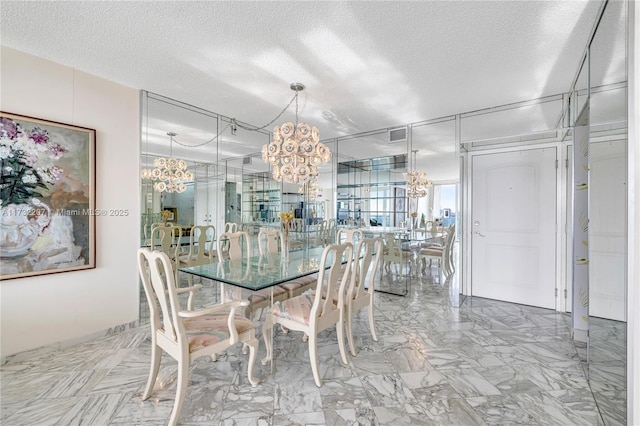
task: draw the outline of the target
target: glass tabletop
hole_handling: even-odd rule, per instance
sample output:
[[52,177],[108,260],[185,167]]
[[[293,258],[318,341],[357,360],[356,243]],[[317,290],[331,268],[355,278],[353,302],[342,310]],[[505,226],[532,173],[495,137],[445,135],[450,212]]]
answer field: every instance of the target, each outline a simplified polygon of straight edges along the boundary
[[236,260],[215,261],[210,264],[180,268],[179,271],[255,291],[266,288],[312,274],[319,271],[323,247],[314,247],[290,252],[288,261],[283,262],[279,252],[268,256],[255,256],[248,259]]

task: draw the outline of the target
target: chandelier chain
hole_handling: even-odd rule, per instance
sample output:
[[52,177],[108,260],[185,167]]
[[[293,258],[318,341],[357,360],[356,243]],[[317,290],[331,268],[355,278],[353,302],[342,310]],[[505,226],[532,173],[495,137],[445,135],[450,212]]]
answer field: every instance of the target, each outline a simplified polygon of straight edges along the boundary
[[298,122],[298,104],[297,100],[298,96],[298,90],[294,95],[287,105],[283,108],[277,116],[268,123],[262,126],[250,126],[238,123],[234,117],[217,135],[210,139],[204,142],[196,144],[186,144],[181,142],[174,138],[173,141],[177,144],[184,147],[191,148],[195,148],[203,146],[218,140],[221,135],[230,127],[234,125],[248,131],[256,131],[263,130],[270,126],[280,118],[289,108],[294,101],[296,101],[296,126]]
[[229,123],[217,135],[210,139],[202,143],[196,144],[185,144],[180,142],[174,138],[174,142],[179,145],[184,147],[193,148],[200,147],[208,144],[217,140],[220,136],[227,129],[233,124]]
[[297,121],[297,100],[298,92],[296,92],[290,101],[281,111],[275,118],[268,123],[264,125],[259,127],[253,126],[246,126],[239,123],[232,119],[232,122],[236,124],[239,127],[245,130],[252,131],[264,130],[266,128],[271,125],[283,115],[295,100],[296,102],[296,123]]

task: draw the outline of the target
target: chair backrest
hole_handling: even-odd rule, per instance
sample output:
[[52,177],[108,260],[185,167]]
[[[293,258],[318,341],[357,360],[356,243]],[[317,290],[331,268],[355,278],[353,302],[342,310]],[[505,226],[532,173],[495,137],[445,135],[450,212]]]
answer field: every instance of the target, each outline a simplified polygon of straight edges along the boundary
[[251,257],[250,254],[250,240],[247,232],[241,231],[236,232],[225,232],[220,234],[217,239],[217,251],[219,260],[228,259],[235,260],[242,259],[243,256],[247,258]]
[[290,221],[289,227],[290,231],[296,233],[300,233],[303,231],[304,223],[303,219],[299,218],[295,218]]
[[[319,270],[314,299],[310,314],[310,323],[313,328],[314,322],[320,325],[320,329],[326,328],[322,323],[324,318],[330,322],[335,319],[336,312],[340,306],[344,306],[345,290],[349,283],[348,277],[351,272],[353,259],[353,245],[348,242],[341,244],[329,244],[323,251],[320,262],[320,270]],[[323,291],[330,295],[335,293],[337,289],[339,297],[338,306],[334,305],[333,297],[323,297]],[[327,269],[327,259],[330,263],[329,269]],[[346,261],[345,268],[341,267],[344,261]]]
[[175,257],[178,252],[182,235],[180,226],[159,224],[153,226],[151,230],[150,247],[153,250],[159,250],[165,253],[171,257]]
[[260,256],[267,256],[268,254],[272,254],[283,251],[283,246],[284,236],[281,230],[273,228],[271,229],[260,229],[258,236],[258,245]]
[[367,293],[373,293],[376,275],[378,271],[381,257],[383,252],[383,242],[381,238],[363,238],[357,244],[353,254],[353,271],[346,297],[352,300],[360,297]]
[[325,231],[328,225],[326,220],[321,220],[316,227],[316,242],[320,242],[323,239]]
[[448,228],[443,248],[443,253],[447,253],[452,249],[453,243],[455,239],[455,224],[453,224]]
[[429,229],[430,232],[433,238],[437,237],[440,230],[436,223],[432,222],[431,221],[431,226]]
[[350,242],[354,247],[363,237],[363,232],[356,228],[342,228],[338,230],[336,239],[339,244],[343,242],[343,236],[345,242]]
[[164,226],[164,222],[158,222],[150,223],[146,222],[143,226],[144,240],[144,244],[145,246],[149,246],[151,242],[151,235],[153,231],[153,229],[159,226]]
[[[213,255],[213,249],[215,238],[215,227],[212,225],[206,225],[196,226],[198,225],[192,227],[190,232],[189,259],[192,262],[204,263],[210,261]],[[207,239],[209,243],[207,247]]]
[[316,244],[319,245],[323,245],[328,243],[329,241],[329,225],[327,220],[322,220],[319,225],[317,229],[317,233]]
[[223,232],[226,233],[234,233],[238,231],[238,224],[234,222],[229,222],[225,223]]
[[386,233],[385,235],[383,253],[383,259],[386,261],[396,262],[400,262],[403,260],[401,244],[401,240],[395,238],[395,235],[392,233]]
[[326,244],[332,243],[336,241],[336,237],[337,223],[335,218],[332,218],[328,220],[326,232]]
[[148,248],[139,248],[138,253],[138,268],[149,306],[153,340],[156,341],[156,334],[161,334],[170,342],[181,347],[188,352],[188,343],[184,326],[177,312],[181,310],[175,284],[175,278],[172,268],[172,263],[167,254],[159,251],[153,251]]

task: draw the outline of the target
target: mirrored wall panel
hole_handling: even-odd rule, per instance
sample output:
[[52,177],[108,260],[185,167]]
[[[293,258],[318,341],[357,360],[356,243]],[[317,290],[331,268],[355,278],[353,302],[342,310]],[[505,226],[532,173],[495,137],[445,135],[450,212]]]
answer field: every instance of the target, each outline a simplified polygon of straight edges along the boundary
[[590,268],[589,285],[589,344],[588,348],[589,382],[595,400],[606,424],[626,424],[626,336],[627,284],[626,278],[627,240],[627,144],[627,66],[626,62],[627,2],[609,1],[606,6],[601,22],[590,47],[589,150],[589,264]]

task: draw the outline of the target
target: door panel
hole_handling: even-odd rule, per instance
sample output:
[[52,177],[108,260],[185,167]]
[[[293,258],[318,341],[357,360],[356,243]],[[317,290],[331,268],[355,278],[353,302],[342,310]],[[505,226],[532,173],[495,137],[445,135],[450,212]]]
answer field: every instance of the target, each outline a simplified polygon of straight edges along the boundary
[[472,295],[554,309],[556,305],[555,291],[556,285],[555,257],[556,245],[556,148],[546,148],[472,156],[473,185],[472,196]]

